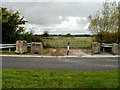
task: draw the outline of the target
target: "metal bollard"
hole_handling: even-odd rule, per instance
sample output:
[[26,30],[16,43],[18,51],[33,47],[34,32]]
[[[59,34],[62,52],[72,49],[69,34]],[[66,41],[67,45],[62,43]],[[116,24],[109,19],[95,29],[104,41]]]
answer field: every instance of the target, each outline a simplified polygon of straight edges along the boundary
[[67,55],[69,55],[69,50],[70,46],[69,45],[70,43],[68,41],[67,51]]

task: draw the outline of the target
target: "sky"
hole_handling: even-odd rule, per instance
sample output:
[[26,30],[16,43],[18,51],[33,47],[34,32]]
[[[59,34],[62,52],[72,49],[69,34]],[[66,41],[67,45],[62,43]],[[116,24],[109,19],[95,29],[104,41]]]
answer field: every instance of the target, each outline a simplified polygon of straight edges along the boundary
[[72,0],[69,2],[57,2],[59,0],[54,0],[55,2],[50,2],[50,0],[44,1],[44,2],[36,0],[29,0],[28,2],[24,2],[25,0],[24,1],[16,0],[16,3],[15,0],[9,0],[9,2],[6,0],[2,3],[3,8],[4,7],[8,7],[6,8],[11,9],[15,11],[19,11],[21,16],[24,16],[25,20],[29,21],[24,25],[21,26],[24,26],[26,28],[26,32],[27,31],[33,30],[33,33],[36,34],[41,34],[45,31],[48,31],[50,35],[51,34],[65,34],[69,33],[74,34],[90,34],[88,27],[90,23],[89,19],[88,21],[88,17],[90,14],[94,14],[97,10],[101,10],[103,2],[95,2],[94,0],[90,0],[89,2],[85,0],[85,1],[78,2],[78,0],[72,2]]

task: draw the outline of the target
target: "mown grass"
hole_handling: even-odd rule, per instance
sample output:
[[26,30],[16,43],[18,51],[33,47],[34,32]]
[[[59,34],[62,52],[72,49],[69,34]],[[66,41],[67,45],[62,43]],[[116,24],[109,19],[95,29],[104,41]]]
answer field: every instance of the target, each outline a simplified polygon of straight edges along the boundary
[[3,82],[2,81],[3,88],[118,88],[118,71],[57,71],[39,70],[23,70],[3,69],[3,70],[2,76]]
[[77,38],[73,37],[73,38],[64,39],[60,38],[56,39],[52,38],[54,39],[44,39],[46,40],[43,39],[44,46],[50,48],[66,48],[67,46],[68,41],[70,44],[70,48],[91,48],[92,38],[90,37],[83,37]]

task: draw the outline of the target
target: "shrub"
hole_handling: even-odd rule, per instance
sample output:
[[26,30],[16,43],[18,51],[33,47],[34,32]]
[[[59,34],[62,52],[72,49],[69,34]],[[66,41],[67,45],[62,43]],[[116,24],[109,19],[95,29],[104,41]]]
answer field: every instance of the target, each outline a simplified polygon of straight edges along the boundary
[[103,43],[118,43],[118,39],[119,35],[116,31],[116,33],[111,33],[106,31],[102,31],[95,36],[95,41]]

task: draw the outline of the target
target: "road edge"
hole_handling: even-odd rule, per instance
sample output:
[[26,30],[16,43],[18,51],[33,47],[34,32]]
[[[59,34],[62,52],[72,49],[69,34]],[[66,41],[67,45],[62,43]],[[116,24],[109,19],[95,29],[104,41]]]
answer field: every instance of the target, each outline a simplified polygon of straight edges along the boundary
[[87,58],[85,57],[91,58],[104,57],[120,57],[120,55],[91,55],[77,56],[68,56],[70,55],[66,56],[49,56],[35,55],[14,55],[4,54],[0,54],[1,57],[80,57]]

